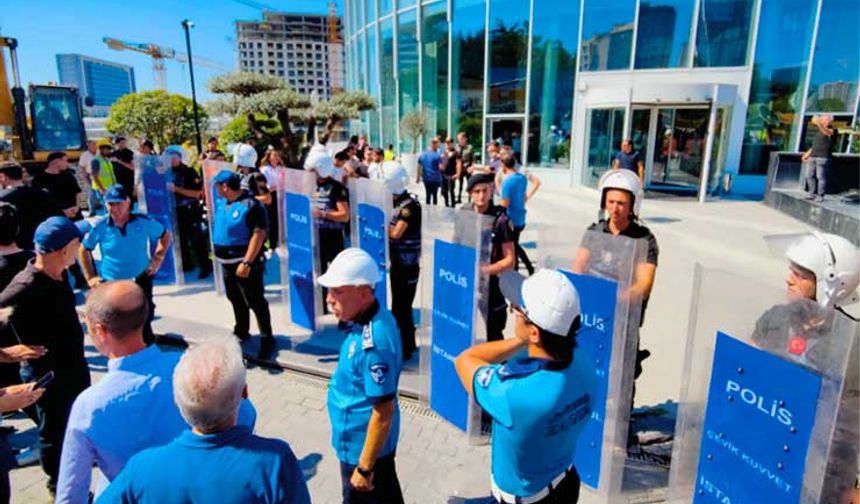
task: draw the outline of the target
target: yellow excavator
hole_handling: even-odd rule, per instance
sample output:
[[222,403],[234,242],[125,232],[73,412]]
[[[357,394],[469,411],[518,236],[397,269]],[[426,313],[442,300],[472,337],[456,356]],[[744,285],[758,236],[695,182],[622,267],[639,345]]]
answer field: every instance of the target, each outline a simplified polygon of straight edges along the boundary
[[[15,38],[0,36],[0,161],[13,159],[24,165],[29,171],[42,169],[46,164],[48,155],[55,151],[62,151],[66,153],[70,161],[76,161],[85,148],[86,138],[81,100],[77,88],[55,85],[28,85],[29,109],[26,96],[21,84],[16,51],[18,43]],[[13,86],[9,86],[4,47],[9,53]]]

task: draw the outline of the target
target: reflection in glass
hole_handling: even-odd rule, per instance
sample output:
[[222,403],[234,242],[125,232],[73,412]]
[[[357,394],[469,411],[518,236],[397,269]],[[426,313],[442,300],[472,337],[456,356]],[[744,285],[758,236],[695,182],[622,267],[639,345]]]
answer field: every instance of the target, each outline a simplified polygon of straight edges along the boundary
[[[376,101],[379,104],[379,68],[379,51],[377,45],[376,27],[372,26],[367,31],[368,53],[368,92]],[[369,114],[369,141],[371,145],[378,146],[381,140],[379,129],[380,124],[378,110],[372,110]]]
[[564,0],[535,1],[533,16],[529,132],[527,164],[563,168],[569,166],[571,124],[579,18],[579,3]]
[[588,157],[587,168],[584,174],[584,184],[590,187],[596,187],[601,175],[611,167],[612,160],[620,146],[623,133],[625,110],[621,108],[608,108],[604,109],[590,109],[588,117]]
[[630,65],[630,55],[634,25],[635,10],[636,0],[584,0],[582,48],[580,60],[580,70],[587,71],[628,69]]
[[[416,10],[414,9],[398,16],[398,59],[397,68],[399,88],[399,121],[408,114],[416,112],[418,108],[419,93],[418,78],[419,74],[418,61],[418,51],[416,15]],[[405,135],[401,135],[401,141],[400,148],[404,151],[410,151],[419,147],[412,145],[412,139]]]
[[490,113],[523,113],[525,109],[525,95],[527,64],[529,4],[529,0],[494,0],[490,2],[489,37],[490,50],[489,87],[489,105],[488,109]]
[[381,65],[380,79],[381,87],[382,133],[383,147],[396,144],[398,122],[395,111],[396,94],[394,72],[394,48],[393,19],[389,18],[380,23],[381,53],[380,51]]
[[858,74],[860,70],[860,30],[858,30],[858,19],[860,19],[860,3],[856,0],[823,0],[817,36],[811,76],[808,91],[807,112],[838,112],[853,113],[856,98]]
[[784,0],[779,2],[767,2],[762,5],[760,19],[779,19],[780,23],[759,23],[749,102],[739,172],[743,174],[766,174],[770,152],[782,150],[793,150],[800,126],[797,117],[800,108],[817,5],[817,0]]
[[393,0],[379,0],[379,16],[382,17],[392,13]]
[[355,44],[357,53],[357,57],[355,61],[357,80],[357,89],[366,90],[365,61],[366,56],[365,43],[365,32],[362,32],[356,39]]
[[672,68],[686,66],[689,50],[690,32],[695,0],[656,0],[649,2],[643,0],[640,4],[639,11],[635,64],[635,68],[639,69],[654,68]]
[[440,135],[447,136],[448,62],[448,25],[446,17],[446,2],[439,2],[425,6],[422,12],[422,23],[423,107],[428,116],[428,127],[430,136]]
[[414,6],[416,4],[416,0],[398,0],[397,5],[398,10]]
[[[703,67],[742,66],[746,64],[751,22],[753,12],[754,0],[701,0],[698,21],[694,66]],[[764,22],[779,23],[778,18]]]
[[658,109],[657,136],[654,154],[651,182],[684,187],[697,188],[701,171],[705,148],[709,113],[708,108],[683,109]]
[[486,7],[485,0],[451,0],[453,12],[451,27],[452,35],[451,87],[452,91],[452,132],[465,132],[476,153],[482,152],[481,145],[483,101],[484,66],[485,12]]
[[367,19],[368,24],[375,22],[377,18],[377,0],[365,0],[365,12]]

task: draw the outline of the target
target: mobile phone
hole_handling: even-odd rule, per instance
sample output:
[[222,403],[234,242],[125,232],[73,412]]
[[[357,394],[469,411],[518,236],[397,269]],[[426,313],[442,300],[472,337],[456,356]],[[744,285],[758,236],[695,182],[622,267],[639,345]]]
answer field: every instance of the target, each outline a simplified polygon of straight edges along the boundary
[[55,375],[53,371],[49,371],[49,372],[42,376],[36,383],[33,390],[36,390],[47,387],[54,379]]

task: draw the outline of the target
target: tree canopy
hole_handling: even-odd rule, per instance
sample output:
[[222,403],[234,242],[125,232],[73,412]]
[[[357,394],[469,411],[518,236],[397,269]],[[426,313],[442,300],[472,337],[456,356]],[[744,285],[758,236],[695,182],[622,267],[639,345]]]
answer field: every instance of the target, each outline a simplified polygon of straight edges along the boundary
[[[107,130],[113,133],[145,138],[152,141],[159,150],[171,144],[179,144],[194,139],[196,134],[192,99],[176,94],[170,94],[163,90],[154,90],[128,94],[118,99],[112,106],[105,126]],[[198,108],[198,113],[201,130],[206,130],[208,123],[208,116],[205,110]]]

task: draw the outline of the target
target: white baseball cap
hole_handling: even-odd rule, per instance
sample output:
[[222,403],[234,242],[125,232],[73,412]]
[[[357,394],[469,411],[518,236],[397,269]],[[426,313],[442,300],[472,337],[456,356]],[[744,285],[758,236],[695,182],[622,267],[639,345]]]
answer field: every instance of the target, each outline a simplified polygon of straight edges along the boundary
[[510,302],[521,310],[531,322],[546,331],[561,336],[567,336],[575,320],[580,314],[580,306],[578,293],[570,280],[562,273],[556,270],[540,269],[531,276],[527,278],[517,272],[509,271],[500,275],[500,287],[503,294]]
[[377,264],[369,254],[360,248],[352,247],[341,251],[332,262],[325,274],[319,277],[317,281],[323,287],[330,288],[365,285],[374,286],[382,279]]

